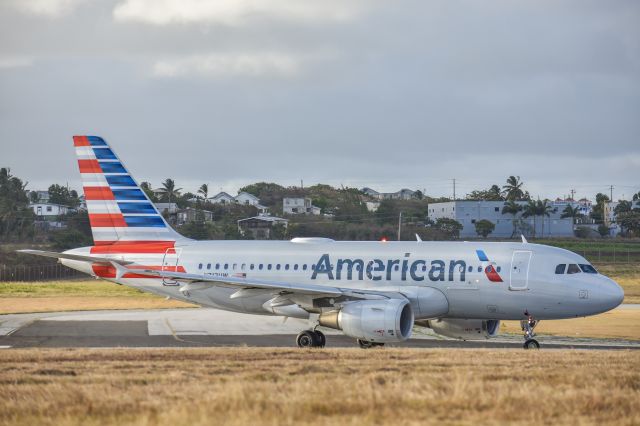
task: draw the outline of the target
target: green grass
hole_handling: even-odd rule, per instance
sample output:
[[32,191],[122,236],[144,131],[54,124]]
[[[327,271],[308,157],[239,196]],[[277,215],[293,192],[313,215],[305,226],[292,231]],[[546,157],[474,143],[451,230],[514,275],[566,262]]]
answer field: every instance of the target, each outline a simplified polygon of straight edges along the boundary
[[118,296],[127,297],[157,297],[150,294],[128,287],[101,280],[84,280],[80,281],[62,281],[40,282],[0,282],[0,297],[46,297],[79,296],[104,297]]

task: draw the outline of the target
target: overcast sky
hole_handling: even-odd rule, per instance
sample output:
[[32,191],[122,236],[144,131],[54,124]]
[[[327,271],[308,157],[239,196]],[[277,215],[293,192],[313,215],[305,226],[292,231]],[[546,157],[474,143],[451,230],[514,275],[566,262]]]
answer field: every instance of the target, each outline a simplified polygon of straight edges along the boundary
[[639,1],[474,1],[216,0],[0,0],[0,166],[8,166],[35,190],[54,182],[80,187],[71,137],[75,134],[93,134],[105,137],[138,180],[150,180],[155,187],[166,177],[175,178],[179,186],[194,192],[201,183],[208,183],[212,193],[222,189],[233,193],[243,184],[264,180],[289,185],[324,183],[392,191],[402,188],[423,189],[430,195],[451,195],[451,178],[458,180],[458,195],[504,181],[507,175],[520,175],[533,196],[556,198],[575,188],[579,197],[607,191],[613,183],[615,199],[640,190],[640,5]]

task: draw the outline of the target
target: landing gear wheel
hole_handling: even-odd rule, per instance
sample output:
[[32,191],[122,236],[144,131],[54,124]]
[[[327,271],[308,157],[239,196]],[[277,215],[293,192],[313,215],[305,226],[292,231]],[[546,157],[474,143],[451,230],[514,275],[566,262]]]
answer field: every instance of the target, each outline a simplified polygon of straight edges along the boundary
[[325,335],[321,331],[315,330],[316,344],[317,342],[316,346],[321,347],[325,347],[326,343],[326,339]]
[[525,349],[539,349],[540,347],[540,345],[538,341],[534,339],[529,339],[525,341],[523,347]]
[[296,341],[298,347],[303,348],[309,348],[317,346],[317,340],[315,332],[308,330],[303,331],[297,336]]
[[373,343],[362,339],[357,339],[357,342],[361,349],[368,349],[372,347],[373,347]]

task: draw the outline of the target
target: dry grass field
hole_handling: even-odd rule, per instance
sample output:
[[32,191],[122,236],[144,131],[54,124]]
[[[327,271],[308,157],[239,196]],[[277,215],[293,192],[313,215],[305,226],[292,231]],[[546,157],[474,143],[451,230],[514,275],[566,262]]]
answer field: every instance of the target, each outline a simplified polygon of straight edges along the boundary
[[625,293],[624,303],[640,303],[640,264],[628,263],[630,264],[601,264],[597,265],[598,271],[614,280],[624,289]]
[[[633,340],[640,340],[640,309],[617,309],[595,316],[574,319],[554,320],[549,320],[541,321],[535,331],[541,336],[548,335],[552,335],[565,336],[579,338],[611,338]],[[503,321],[501,324],[501,333],[509,333],[522,334],[521,329],[518,321]]]
[[80,281],[21,282],[0,283],[0,314],[42,312],[74,311],[79,310],[126,309],[157,309],[194,307],[194,305],[174,300],[170,300],[106,281],[89,279]]
[[640,424],[640,351],[628,351],[419,350],[399,349],[293,350],[289,349],[216,349],[72,350],[9,350],[0,352],[0,424],[25,425],[188,425],[375,424],[532,424],[629,425]]

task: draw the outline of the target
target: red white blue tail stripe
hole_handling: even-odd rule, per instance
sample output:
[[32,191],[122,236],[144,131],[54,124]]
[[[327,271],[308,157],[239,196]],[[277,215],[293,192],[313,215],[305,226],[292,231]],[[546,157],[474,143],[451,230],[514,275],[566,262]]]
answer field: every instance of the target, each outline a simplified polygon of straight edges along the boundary
[[[129,173],[124,165],[104,140],[96,136],[73,136],[74,143],[83,185],[95,246],[93,252],[124,252],[139,251],[148,252],[146,247],[153,247],[152,252],[163,252],[170,247],[174,247],[175,241],[184,239],[170,227]],[[100,246],[110,246],[114,244],[118,246],[100,249]]]

